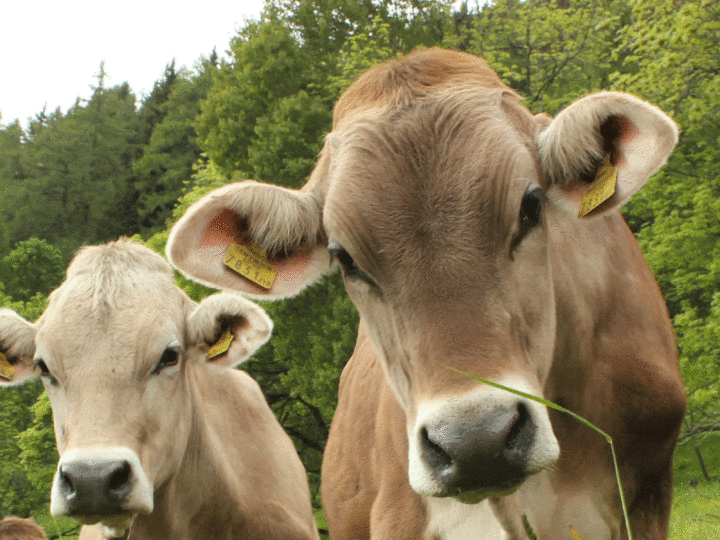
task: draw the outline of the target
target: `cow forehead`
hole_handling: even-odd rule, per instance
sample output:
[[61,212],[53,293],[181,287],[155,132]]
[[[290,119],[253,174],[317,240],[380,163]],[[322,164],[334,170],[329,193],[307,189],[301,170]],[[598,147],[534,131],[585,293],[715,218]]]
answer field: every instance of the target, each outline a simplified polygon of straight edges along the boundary
[[365,116],[335,136],[324,215],[326,230],[339,242],[372,274],[414,272],[435,281],[448,274],[457,276],[460,269],[493,261],[498,251],[504,248],[517,218],[521,198],[527,188],[538,181],[537,157],[534,142],[534,124],[529,113],[517,110],[516,98],[500,89],[463,88],[422,98],[400,110]]
[[140,350],[147,345],[154,347],[149,341],[180,339],[185,315],[183,294],[173,283],[173,277],[165,260],[141,246],[124,245],[118,241],[119,245],[97,246],[81,251],[69,267],[67,280],[50,295],[48,307],[41,319],[37,338],[38,346],[49,348],[63,357],[80,359],[88,352],[99,352],[104,349],[126,350],[130,347]]

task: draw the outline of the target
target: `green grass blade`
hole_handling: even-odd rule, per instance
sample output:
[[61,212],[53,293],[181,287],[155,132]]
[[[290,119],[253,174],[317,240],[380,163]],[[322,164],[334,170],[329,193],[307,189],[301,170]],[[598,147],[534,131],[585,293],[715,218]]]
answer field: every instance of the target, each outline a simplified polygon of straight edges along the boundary
[[501,384],[478,377],[461,371],[449,366],[444,366],[460,374],[471,378],[488,385],[536,402],[568,415],[595,431],[605,438],[610,445],[620,497],[629,540],[633,540],[625,498],[622,486],[616,454],[611,436],[590,422],[573,412],[543,398],[505,386]]

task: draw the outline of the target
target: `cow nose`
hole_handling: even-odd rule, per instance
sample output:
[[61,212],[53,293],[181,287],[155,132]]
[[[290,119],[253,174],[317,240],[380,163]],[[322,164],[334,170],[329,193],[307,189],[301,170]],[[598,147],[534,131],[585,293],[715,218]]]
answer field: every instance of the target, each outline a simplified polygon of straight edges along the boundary
[[[105,525],[109,523],[103,518],[110,517],[126,521],[136,514],[150,514],[154,506],[153,486],[147,476],[136,452],[127,447],[115,446],[98,446],[86,448],[79,447],[66,450],[62,455],[53,481],[50,510],[53,516],[69,515],[85,523],[93,523],[102,518]],[[118,523],[112,522],[119,527]]]
[[123,503],[132,489],[132,469],[129,461],[121,460],[93,462],[77,461],[60,464],[58,471],[59,491],[66,502],[69,514],[92,515],[111,515],[121,513]]
[[422,456],[435,477],[444,485],[447,495],[478,491],[501,493],[519,485],[527,474],[528,455],[532,447],[536,428],[527,405],[523,401],[497,407],[479,419],[467,414],[461,418],[441,419],[420,429],[420,441]]

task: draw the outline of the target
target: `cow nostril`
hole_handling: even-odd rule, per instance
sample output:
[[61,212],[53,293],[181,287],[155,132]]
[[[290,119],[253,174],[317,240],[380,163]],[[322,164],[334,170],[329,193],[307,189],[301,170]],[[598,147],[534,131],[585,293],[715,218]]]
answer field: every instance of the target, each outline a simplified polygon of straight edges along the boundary
[[62,483],[64,490],[67,494],[66,497],[69,499],[76,495],[76,490],[70,475],[66,471],[61,465],[60,467],[59,472]]
[[432,440],[428,431],[427,428],[423,427],[420,432],[421,442],[422,448],[429,465],[434,469],[439,471],[448,469],[453,465],[453,461],[451,457],[439,444]]
[[519,402],[517,406],[517,415],[513,424],[511,427],[505,440],[504,447],[507,457],[512,461],[512,456],[524,457],[531,446],[535,429],[529,409],[525,403]]
[[122,461],[112,473],[110,476],[108,484],[109,490],[113,493],[122,496],[128,491],[130,482],[131,472],[131,467],[128,461]]

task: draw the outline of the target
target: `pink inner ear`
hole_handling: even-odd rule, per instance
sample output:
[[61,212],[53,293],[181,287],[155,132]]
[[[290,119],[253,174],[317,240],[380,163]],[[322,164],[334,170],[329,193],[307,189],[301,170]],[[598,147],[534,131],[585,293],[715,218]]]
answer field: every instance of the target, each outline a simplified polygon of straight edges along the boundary
[[635,124],[625,117],[619,116],[614,118],[614,122],[616,122],[617,136],[616,134],[615,146],[619,151],[614,154],[613,165],[621,167],[626,163],[625,149],[628,144],[636,138],[641,135],[640,129]]
[[243,226],[243,220],[238,214],[227,209],[224,209],[217,215],[212,220],[200,239],[198,247],[229,247],[233,242],[242,243],[248,227]]
[[311,261],[311,251],[302,251],[294,253],[288,258],[280,260],[273,260],[269,261],[277,273],[276,280],[280,280],[284,282],[292,282],[300,279],[304,271]]
[[[231,244],[236,243],[242,245],[246,244],[245,237],[248,229],[244,219],[236,213],[228,209],[224,209],[215,216],[203,233],[198,244],[198,248],[216,247],[222,249],[223,258]],[[269,262],[277,274],[271,293],[278,282],[287,283],[292,283],[302,278],[304,272],[312,260],[312,250],[294,252],[290,257],[279,259],[270,259]],[[237,276],[246,282],[247,286],[256,289],[259,294],[267,290],[239,275]],[[224,272],[235,273],[229,268],[225,267]]]

